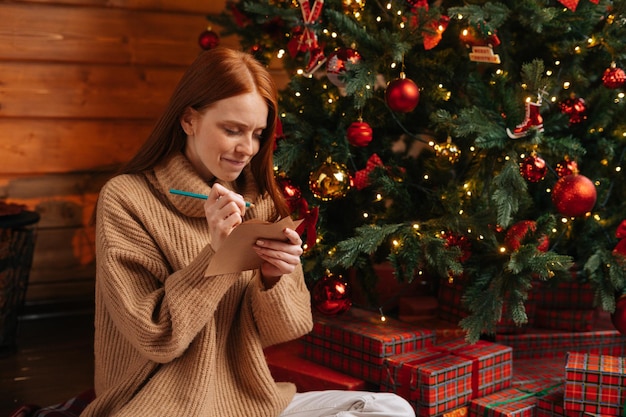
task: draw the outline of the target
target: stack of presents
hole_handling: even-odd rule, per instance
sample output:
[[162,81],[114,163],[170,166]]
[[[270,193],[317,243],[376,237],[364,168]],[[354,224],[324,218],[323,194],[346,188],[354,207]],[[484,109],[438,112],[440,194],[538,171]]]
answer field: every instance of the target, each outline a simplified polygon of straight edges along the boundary
[[537,288],[527,308],[529,323],[522,327],[503,321],[498,324],[498,331],[488,339],[469,344],[457,323],[467,313],[459,308],[461,289],[453,283],[445,283],[439,288],[438,297],[408,296],[399,299],[397,318],[385,317],[378,312],[354,307],[341,315],[331,316],[315,313],[313,331],[299,340],[266,349],[266,355],[275,380],[294,382],[300,391],[331,389],[387,391],[396,393],[409,401],[419,417],[481,417],[626,416],[626,337],[615,330],[606,314],[590,307],[593,303],[593,292],[589,287],[571,282],[548,288]]

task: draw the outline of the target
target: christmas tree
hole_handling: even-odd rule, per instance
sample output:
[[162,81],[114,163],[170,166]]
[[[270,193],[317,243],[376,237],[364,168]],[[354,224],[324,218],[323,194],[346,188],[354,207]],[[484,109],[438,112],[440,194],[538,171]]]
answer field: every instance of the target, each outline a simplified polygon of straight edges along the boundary
[[527,321],[525,302],[535,281],[581,280],[593,286],[598,307],[613,313],[625,289],[626,184],[621,171],[626,147],[625,74],[621,67],[626,66],[626,0],[429,1],[421,0],[248,0],[228,3],[223,14],[208,16],[209,21],[221,27],[221,35],[237,34],[243,47],[265,63],[280,59],[291,80],[280,96],[282,132],[278,133],[275,163],[283,189],[297,215],[306,219],[304,268],[312,287],[321,278],[355,269],[367,288],[375,278],[373,264],[389,261],[399,282],[426,280],[436,287],[441,280],[463,282],[463,302],[470,314],[460,322],[470,341],[492,332],[503,313],[520,326]]

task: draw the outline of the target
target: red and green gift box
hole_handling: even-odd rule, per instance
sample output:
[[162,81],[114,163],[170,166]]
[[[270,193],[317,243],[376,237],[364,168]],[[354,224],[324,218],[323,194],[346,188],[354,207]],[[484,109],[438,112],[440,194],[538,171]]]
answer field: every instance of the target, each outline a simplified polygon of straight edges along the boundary
[[594,308],[595,293],[590,283],[581,282],[575,279],[568,281],[562,281],[557,283],[547,282],[539,282],[532,285],[539,285],[541,289],[536,294],[536,301],[539,308],[554,310],[588,310]]
[[609,416],[620,416],[626,413],[624,409],[626,401],[626,358],[586,353],[568,352],[565,370],[565,382],[564,405],[566,412],[581,412],[591,414],[597,414]]
[[434,341],[434,335],[432,331],[418,328],[391,318],[382,319],[381,315],[365,310],[352,308],[347,312],[337,316],[326,316],[319,314],[314,314],[314,325],[312,331],[303,337],[305,357],[311,360],[348,374],[376,384],[380,384],[384,360],[391,356],[420,350],[433,345]]
[[566,310],[541,308],[537,308],[535,315],[535,326],[548,329],[584,332],[592,331],[598,316],[598,309],[570,309]]
[[418,351],[390,357],[386,359],[381,390],[394,392],[406,399],[413,405],[418,416],[426,417],[439,415],[467,404],[471,398],[472,392],[471,382],[472,370],[472,362],[468,360],[431,347]]
[[469,417],[535,417],[538,398],[542,397],[556,389],[562,384],[554,385],[550,385],[547,381],[532,383],[499,391],[483,397],[473,399],[470,403],[469,410]]
[[472,382],[473,398],[484,396],[503,389],[510,388],[513,377],[513,350],[511,347],[482,340],[477,341],[476,343],[470,344],[461,339],[456,340],[437,345],[437,349],[443,349],[447,351],[451,354],[472,361]]
[[419,416],[436,416],[468,404],[470,399],[489,394],[510,387],[512,379],[512,348],[482,340],[471,345],[463,340],[454,340],[415,352],[390,357],[386,359],[381,390],[395,392],[411,402]]

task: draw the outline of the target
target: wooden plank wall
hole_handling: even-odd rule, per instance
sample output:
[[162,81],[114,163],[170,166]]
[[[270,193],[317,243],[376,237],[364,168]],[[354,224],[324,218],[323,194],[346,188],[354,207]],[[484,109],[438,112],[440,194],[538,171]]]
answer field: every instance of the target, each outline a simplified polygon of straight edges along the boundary
[[[146,137],[185,68],[201,50],[196,39],[207,26],[206,14],[222,11],[226,0],[0,0],[0,199],[24,204],[42,214],[27,295],[27,306],[68,304],[74,301],[90,303],[93,298],[94,270],[94,233],[90,220],[99,189],[115,167],[130,157]],[[222,45],[238,48],[237,39],[221,39]]]

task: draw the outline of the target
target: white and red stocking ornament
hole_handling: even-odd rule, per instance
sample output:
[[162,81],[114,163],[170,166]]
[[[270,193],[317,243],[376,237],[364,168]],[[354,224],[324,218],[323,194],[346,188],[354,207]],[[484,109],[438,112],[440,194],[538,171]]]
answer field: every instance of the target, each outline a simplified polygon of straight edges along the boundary
[[340,88],[346,86],[341,77],[348,70],[348,66],[357,64],[360,62],[361,58],[360,54],[356,50],[349,48],[337,48],[328,58],[326,63],[328,79],[336,86]]
[[532,128],[533,128],[540,132],[544,132],[543,119],[540,113],[541,100],[536,100],[538,102],[526,101],[525,106],[525,119],[511,131],[508,127],[506,130],[508,136],[513,139],[519,139],[529,134]]
[[553,188],[552,193],[552,201],[558,212],[566,216],[573,217],[582,216],[591,211],[595,205],[597,197],[597,193],[594,183],[588,178],[579,174],[572,174],[559,179]]
[[359,121],[354,122],[348,127],[346,136],[349,142],[352,146],[359,147],[364,147],[368,145],[371,141],[373,137],[373,130],[369,124],[359,119]]
[[298,0],[300,5],[304,24],[302,28],[298,28],[293,35],[287,46],[291,56],[295,57],[298,52],[303,52],[308,53],[308,62],[306,68],[306,73],[312,73],[324,63],[325,59],[323,51],[319,46],[317,36],[311,27],[312,24],[320,18],[324,0],[315,0],[311,9],[310,0]]
[[392,81],[388,84],[385,93],[386,103],[392,111],[403,113],[407,113],[413,111],[419,102],[420,95],[419,88],[415,82],[407,78],[404,72],[402,72],[399,78]]
[[610,89],[616,89],[620,88],[624,86],[626,82],[626,74],[624,70],[617,67],[615,63],[613,63],[610,68],[608,68],[604,71],[602,79],[604,86]]

